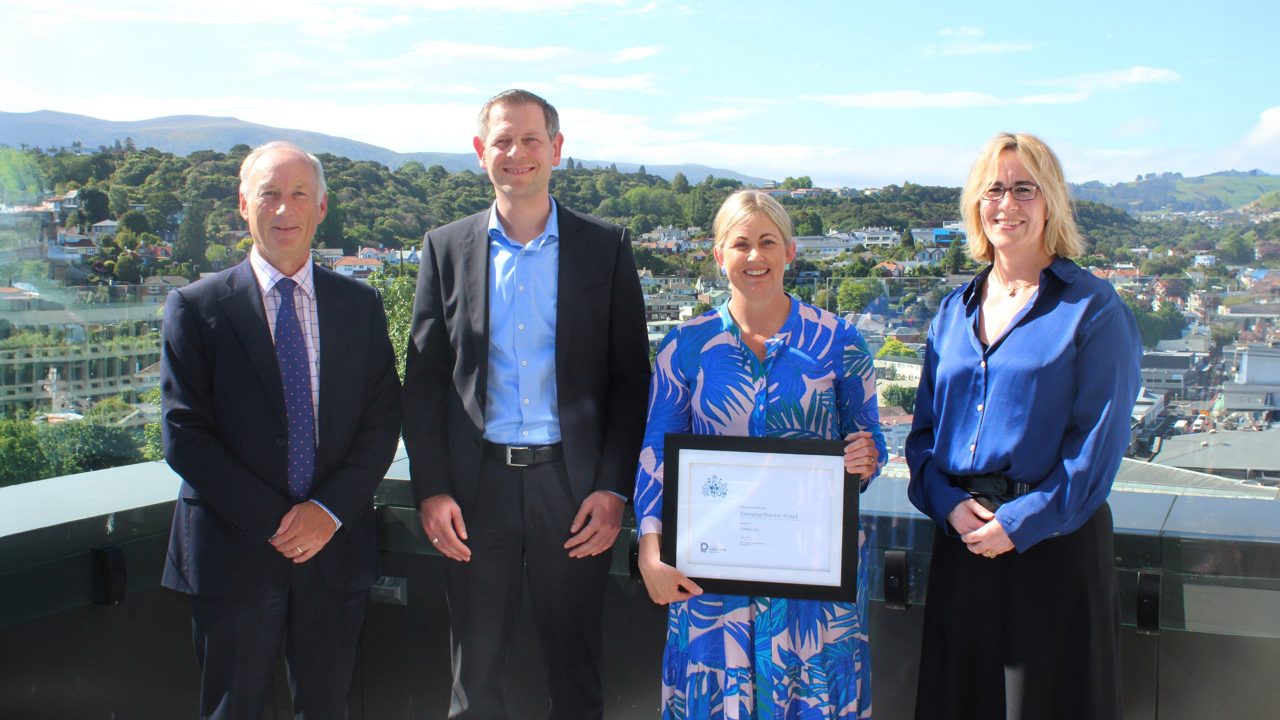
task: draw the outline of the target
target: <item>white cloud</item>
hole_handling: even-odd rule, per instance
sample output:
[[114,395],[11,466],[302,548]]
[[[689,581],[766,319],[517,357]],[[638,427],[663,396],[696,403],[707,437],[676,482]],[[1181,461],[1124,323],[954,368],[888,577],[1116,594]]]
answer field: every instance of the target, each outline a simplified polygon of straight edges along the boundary
[[628,10],[621,11],[621,15],[636,15],[652,13],[658,9],[658,3],[654,1],[643,6]]
[[884,91],[854,94],[806,96],[802,99],[813,100],[841,107],[869,109],[905,109],[977,107],[1008,104],[1011,102],[983,93],[961,91],[934,93],[906,90],[908,91]]
[[1146,138],[1163,130],[1163,125],[1159,119],[1151,116],[1138,116],[1117,124],[1112,130],[1112,136],[1120,138]]
[[953,56],[1003,54],[1028,51],[1036,48],[1034,44],[1022,41],[1004,42],[976,42],[987,34],[983,28],[971,26],[945,28],[936,33],[936,37],[945,38],[945,43],[927,46],[922,50],[926,56],[938,56],[949,57]]
[[1102,90],[1121,91],[1135,86],[1156,83],[1181,81],[1180,75],[1173,70],[1140,66],[1135,66],[1128,69],[1080,75],[1045,81],[1039,84],[1058,85],[1074,87],[1087,92]]
[[804,98],[843,107],[873,109],[963,108],[1015,105],[1024,106],[1073,104],[1083,102],[1099,91],[1120,91],[1144,84],[1179,81],[1181,77],[1172,70],[1136,66],[1127,70],[1082,75],[1031,83],[1037,85],[1050,85],[1071,87],[1071,91],[1054,93],[1036,93],[1018,96],[1001,97],[984,93],[968,91],[929,92],[909,90],[814,96]]
[[[544,46],[523,48],[508,46],[497,46],[459,42],[450,40],[433,40],[417,43],[407,57],[419,60],[490,60],[503,63],[518,62],[537,62],[567,57],[575,52],[572,48],[561,46]],[[382,61],[395,63],[395,61]]]
[[1280,144],[1280,107],[1273,107],[1262,112],[1258,123],[1245,138],[1245,146],[1260,148],[1274,148]]
[[1236,169],[1240,170],[1259,169],[1273,173],[1280,173],[1280,105],[1261,111],[1257,122],[1242,139],[1225,148],[1217,157],[1218,166],[1214,170]]
[[982,27],[968,26],[945,28],[936,33],[937,36],[946,38],[957,39],[970,39],[985,36],[985,31]]
[[710,127],[732,122],[760,112],[759,108],[727,107],[694,112],[680,113],[672,116],[671,120],[674,124],[704,127]]
[[624,49],[613,55],[609,62],[616,63],[621,63],[644,59],[657,55],[662,49],[658,47],[648,46],[638,46]]
[[1004,54],[1034,50],[1035,45],[1027,42],[1008,42],[1006,43],[971,43],[936,46],[927,50],[929,54],[941,55],[945,57],[984,54]]
[[556,78],[557,82],[583,90],[604,91],[627,91],[657,94],[659,92],[654,83],[657,77],[653,72],[633,75],[609,77],[605,76],[561,75]]

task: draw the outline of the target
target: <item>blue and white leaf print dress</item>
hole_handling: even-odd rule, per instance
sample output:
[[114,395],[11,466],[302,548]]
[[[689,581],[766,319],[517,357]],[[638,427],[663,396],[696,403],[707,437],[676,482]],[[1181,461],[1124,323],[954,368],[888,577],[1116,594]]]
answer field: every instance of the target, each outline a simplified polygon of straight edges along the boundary
[[[844,319],[792,298],[790,315],[776,335],[768,340],[763,362],[743,342],[726,305],[691,320],[672,330],[663,341],[656,357],[645,437],[636,480],[635,507],[641,534],[661,532],[664,433],[679,433],[821,439],[839,439],[859,429],[871,432],[880,455],[877,472],[887,457],[879,426],[872,357],[858,331]],[[865,535],[859,530],[858,601],[846,603],[706,594],[670,605],[662,674],[662,718],[674,720],[710,718],[804,720],[871,718],[870,653],[865,621],[867,608]]]

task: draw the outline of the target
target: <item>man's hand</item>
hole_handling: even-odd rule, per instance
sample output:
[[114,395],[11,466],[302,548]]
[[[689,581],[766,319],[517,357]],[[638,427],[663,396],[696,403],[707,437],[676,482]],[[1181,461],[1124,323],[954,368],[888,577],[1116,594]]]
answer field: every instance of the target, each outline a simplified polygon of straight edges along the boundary
[[420,516],[423,529],[427,537],[438,551],[451,560],[466,562],[471,559],[471,551],[464,543],[468,536],[460,507],[451,495],[441,494],[423,500],[420,506]]
[[285,557],[296,563],[303,563],[308,561],[320,552],[338,530],[332,517],[323,509],[313,502],[305,501],[294,506],[283,516],[275,533],[270,540],[270,544]]
[[622,514],[625,503],[621,498],[607,491],[595,491],[584,500],[572,523],[570,530],[572,535],[564,545],[571,558],[581,558],[599,555],[611,548],[620,529]]

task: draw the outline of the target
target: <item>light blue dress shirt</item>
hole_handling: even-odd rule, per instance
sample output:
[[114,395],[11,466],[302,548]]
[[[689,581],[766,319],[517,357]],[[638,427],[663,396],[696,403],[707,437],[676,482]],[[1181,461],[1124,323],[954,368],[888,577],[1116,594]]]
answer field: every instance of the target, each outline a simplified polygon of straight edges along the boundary
[[559,233],[555,200],[551,200],[551,211],[542,233],[524,246],[511,240],[502,226],[495,207],[491,208],[488,227],[490,267],[489,272],[489,356],[484,438],[492,442],[513,445],[549,444],[560,441],[555,364],[556,314],[558,290]]

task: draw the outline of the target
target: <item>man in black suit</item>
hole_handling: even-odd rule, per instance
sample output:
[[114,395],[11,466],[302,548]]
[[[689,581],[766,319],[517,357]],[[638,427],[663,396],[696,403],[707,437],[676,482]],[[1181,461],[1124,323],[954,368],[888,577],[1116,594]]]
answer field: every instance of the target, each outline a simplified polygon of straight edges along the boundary
[[[611,549],[634,477],[645,417],[649,370],[642,295],[626,231],[559,205],[548,195],[552,168],[560,162],[563,138],[555,108],[534,94],[513,89],[491,99],[482,109],[474,148],[494,187],[497,199],[490,209],[428,233],[424,242],[404,391],[405,435],[414,490],[426,536],[447,558],[454,683],[449,717],[506,718],[506,659],[526,573],[538,635],[548,667],[552,718],[602,718],[602,609]],[[518,708],[515,717],[529,717],[528,708]]]
[[400,426],[398,381],[380,297],[371,287],[311,264],[311,241],[328,208],[322,167],[316,158],[287,143],[270,143],[248,154],[240,170],[239,205],[254,241],[250,257],[236,267],[170,293],[165,308],[162,351],[163,431],[166,460],[182,478],[162,585],[191,595],[194,640],[201,669],[200,717],[260,719],[270,696],[273,671],[283,644],[296,716],[306,718],[345,718],[357,642],[375,569],[376,542],[372,495],[394,456]]

